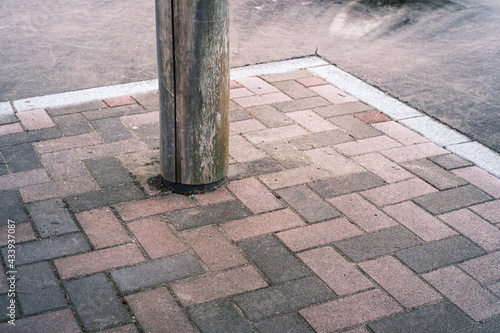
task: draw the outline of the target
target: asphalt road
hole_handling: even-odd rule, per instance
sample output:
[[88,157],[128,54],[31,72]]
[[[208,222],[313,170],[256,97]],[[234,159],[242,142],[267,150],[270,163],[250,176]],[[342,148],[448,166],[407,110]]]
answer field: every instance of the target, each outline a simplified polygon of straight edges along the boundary
[[[500,152],[500,0],[409,0],[406,4],[380,7],[363,0],[230,0],[231,22],[230,28],[231,62],[232,67],[316,54],[349,73],[380,89]],[[17,99],[101,86],[156,78],[156,59],[154,9],[154,1],[108,0],[81,1],[45,0],[3,0],[0,4],[0,102]]]

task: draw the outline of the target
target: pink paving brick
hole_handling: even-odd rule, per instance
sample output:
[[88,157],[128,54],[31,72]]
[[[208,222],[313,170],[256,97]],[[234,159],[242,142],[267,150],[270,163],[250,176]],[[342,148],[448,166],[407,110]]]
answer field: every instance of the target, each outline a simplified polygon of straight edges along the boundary
[[371,232],[397,225],[397,222],[373,205],[364,199],[358,194],[357,193],[346,195],[327,200],[330,202],[350,219],[360,227],[367,232]]
[[256,94],[259,95],[279,92],[279,90],[271,85],[265,81],[257,77],[249,77],[251,78],[238,79],[237,82],[241,84],[246,88]]
[[248,263],[247,261],[240,252],[237,247],[230,242],[214,225],[202,228],[189,230],[182,233],[182,235],[206,265],[210,271],[214,272]]
[[53,198],[64,197],[96,190],[99,189],[95,181],[87,176],[82,177],[66,180],[55,181],[21,188],[20,191],[22,197],[25,202],[31,202]]
[[37,169],[39,170],[35,170],[24,172],[20,172],[3,176],[0,176],[0,190],[7,190],[17,188],[44,183],[50,182],[50,179],[46,171],[42,169]]
[[335,148],[344,154],[348,156],[362,155],[401,146],[401,144],[390,138],[386,136],[380,136],[376,137],[335,145]]
[[275,92],[277,93],[273,93],[255,96],[245,97],[232,100],[243,107],[249,107],[262,105],[276,103],[293,100],[285,94],[280,92]]
[[247,119],[249,120],[245,120],[234,122],[233,121],[230,125],[230,134],[231,136],[240,134],[245,133],[262,130],[266,129],[266,127],[258,121],[255,119]]
[[264,152],[261,151],[242,137],[238,135],[234,135],[229,137],[229,154],[238,162],[246,162],[261,159],[267,156]]
[[79,276],[108,270],[120,267],[136,264],[145,260],[139,248],[134,244],[127,244],[114,247],[54,260],[54,263],[62,279],[67,279]]
[[455,175],[459,176],[488,194],[492,196],[497,199],[500,198],[500,179],[479,168],[476,165],[471,167],[459,169],[452,171]]
[[398,163],[414,160],[425,158],[429,157],[449,153],[444,149],[431,142],[426,143],[408,146],[381,151],[382,154],[392,160]]
[[477,282],[454,266],[450,266],[423,275],[424,278],[446,297],[472,318],[477,321],[485,320],[494,316],[500,314],[500,299],[494,296],[488,291],[480,286]]
[[147,199],[119,204],[115,206],[121,217],[126,221],[135,219],[164,213],[195,206],[194,201],[186,196],[177,194],[170,194],[168,195],[164,195]]
[[128,105],[132,104],[136,104],[136,102],[132,97],[128,96],[120,96],[122,97],[117,97],[109,98],[102,100],[110,107],[114,107]]
[[429,141],[429,140],[400,124],[393,121],[388,122],[378,123],[371,125],[379,130],[383,132],[388,136],[401,143],[404,145],[411,145],[424,143]]
[[109,207],[105,207],[78,213],[75,214],[83,230],[95,248],[98,249],[130,242],[130,238],[126,231]]
[[243,86],[237,82],[233,80],[230,80],[230,89],[233,89],[242,88]]
[[363,270],[403,306],[409,308],[420,306],[426,304],[435,302],[443,298],[425,283],[414,273],[393,257],[388,256],[374,260],[361,263],[358,265]]
[[332,130],[339,129],[335,125],[321,117],[312,111],[310,110],[301,110],[303,111],[298,111],[285,114],[287,116],[308,130],[312,132],[319,132]]
[[500,298],[500,282],[493,284],[489,286],[488,285],[488,289]]
[[327,169],[335,176],[339,176],[348,174],[362,172],[366,170],[355,162],[347,158],[340,154],[330,147],[323,147],[325,148],[313,149],[304,152],[313,162],[322,166]]
[[305,223],[294,213],[289,209],[284,209],[278,211],[267,213],[238,220],[225,223],[221,225],[225,232],[235,241],[240,241],[245,239],[263,235],[290,228],[305,225]]
[[40,157],[45,167],[51,176],[53,180],[60,180],[84,176],[88,174],[88,172],[85,166],[72,150],[65,150],[42,154]]
[[309,134],[307,131],[298,125],[290,125],[276,128],[272,128],[254,132],[249,133],[245,133],[244,136],[251,142],[255,144],[265,143],[270,142],[289,139]]
[[298,185],[307,183],[319,180],[323,180],[334,176],[326,170],[322,168],[315,166],[307,166],[299,168],[287,170],[261,176],[258,178],[262,181],[269,187],[272,189],[276,189]]
[[386,182],[391,183],[400,181],[411,178],[414,178],[414,175],[404,169],[388,159],[384,157],[378,153],[371,153],[369,154],[356,156],[352,157],[352,159],[381,178]]
[[40,154],[58,151],[63,150],[89,146],[96,145],[102,142],[102,141],[96,132],[91,133],[55,139],[34,143],[35,148]]
[[211,192],[207,192],[203,194],[194,195],[194,197],[199,204],[203,206],[226,202],[228,201],[235,200],[235,198],[223,187]]
[[255,94],[245,88],[237,88],[235,89],[231,89],[230,92],[230,99],[242,98],[243,97],[253,96]]
[[390,120],[390,119],[381,112],[379,111],[373,110],[371,111],[354,114],[354,118],[355,117],[361,120],[366,123],[370,124],[375,123],[386,122]]
[[231,182],[227,187],[230,191],[234,193],[239,200],[253,212],[251,213],[257,214],[282,208],[283,206],[281,202],[263,185],[255,178],[250,178]]
[[183,306],[188,306],[234,295],[268,286],[261,276],[257,273],[253,267],[248,266],[203,277],[182,282],[172,285],[172,289],[179,299]]
[[139,114],[131,115],[120,117],[121,121],[130,128],[134,126],[138,126],[148,124],[158,123],[159,121],[159,112],[157,111],[155,112],[143,113]]
[[72,314],[71,308],[47,313],[41,315],[33,316],[21,319],[17,319],[15,322],[15,326],[11,325],[6,322],[0,324],[0,331],[3,332],[15,333],[36,332],[54,332],[56,327],[58,333],[70,333],[81,332],[78,324]]
[[293,251],[300,251],[309,248],[327,244],[344,239],[354,237],[362,234],[362,232],[344,218],[339,218],[332,220],[314,224],[278,233],[277,236]]
[[362,195],[379,207],[393,204],[413,199],[414,198],[425,195],[438,192],[438,190],[420,179],[410,179],[408,180],[379,187],[369,190],[361,192]]
[[394,301],[379,290],[371,290],[362,293],[310,307],[300,311],[300,313],[311,325],[318,333],[326,333],[344,329],[348,327],[376,320],[380,318],[394,314],[403,310]]
[[126,140],[108,143],[97,145],[91,147],[85,148],[80,148],[75,150],[76,154],[81,159],[94,159],[102,157],[135,152],[149,150],[148,146],[141,141],[136,139],[129,139],[131,140]]
[[153,217],[151,218],[143,219],[129,223],[127,225],[149,256],[154,259],[175,255],[187,251],[187,248],[173,232],[163,219],[162,217]]
[[128,304],[145,332],[180,332],[193,333],[197,332],[191,325],[181,309],[174,300],[166,287],[161,287],[156,289],[129,295],[126,298]]
[[331,247],[325,247],[300,253],[298,257],[322,279],[337,295],[342,296],[362,291],[374,287],[373,283],[369,280],[352,264],[345,259]]
[[[15,238],[16,244],[19,244],[28,241],[36,239],[36,236],[30,223],[16,223],[15,234]],[[0,227],[0,247],[8,244],[8,226]]]
[[9,124],[0,126],[0,136],[3,135],[11,134],[15,133],[19,133],[24,131],[20,123],[14,123],[13,124]]
[[51,117],[47,113],[44,109],[39,109],[23,112],[19,112],[16,114],[24,128],[29,131],[52,127],[56,126]]
[[496,252],[474,259],[473,259],[459,265],[460,269],[461,268],[474,278],[480,282],[481,284],[486,285],[495,282],[500,279],[500,252]]
[[496,200],[496,201],[489,202],[470,207],[468,208],[483,218],[487,220],[492,223],[500,223],[500,200]]
[[311,90],[320,96],[326,99],[334,104],[340,104],[350,102],[354,102],[358,100],[342,91],[336,88],[331,85],[322,85],[318,86],[310,87]]
[[323,85],[327,85],[329,83],[316,76],[310,76],[312,77],[298,78],[295,80],[300,83],[306,87],[310,87]]
[[488,252],[491,252],[500,249],[500,230],[467,209],[463,209],[453,212],[444,214],[439,216],[439,218],[483,248]]
[[456,232],[427,212],[413,203],[413,202],[409,201],[390,206],[384,208],[384,211],[394,218],[404,226],[426,242],[434,241],[450,237],[457,234]]

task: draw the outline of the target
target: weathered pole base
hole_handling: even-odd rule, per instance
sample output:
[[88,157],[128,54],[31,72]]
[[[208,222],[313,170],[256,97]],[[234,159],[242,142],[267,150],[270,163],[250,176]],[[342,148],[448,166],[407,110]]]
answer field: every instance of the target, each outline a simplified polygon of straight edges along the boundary
[[168,180],[164,179],[164,185],[175,193],[186,195],[196,194],[200,194],[214,190],[221,186],[225,182],[225,178],[213,183],[200,185],[193,185],[169,182]]

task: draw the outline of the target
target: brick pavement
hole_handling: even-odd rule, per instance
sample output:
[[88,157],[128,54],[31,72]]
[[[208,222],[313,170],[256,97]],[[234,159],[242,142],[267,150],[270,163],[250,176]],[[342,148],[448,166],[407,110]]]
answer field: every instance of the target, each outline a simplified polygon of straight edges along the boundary
[[[0,331],[5,332],[340,332],[500,332],[500,180],[405,127],[305,70],[241,79],[231,82],[230,168],[227,182],[217,191],[190,197],[174,194],[158,185],[159,163],[157,93],[122,97],[45,110],[38,109],[0,118],[0,245],[3,262],[0,271],[9,271],[8,251],[9,219],[16,222],[16,297],[9,297],[9,281],[0,277]],[[16,326],[8,325],[7,310],[12,298],[15,302]]]

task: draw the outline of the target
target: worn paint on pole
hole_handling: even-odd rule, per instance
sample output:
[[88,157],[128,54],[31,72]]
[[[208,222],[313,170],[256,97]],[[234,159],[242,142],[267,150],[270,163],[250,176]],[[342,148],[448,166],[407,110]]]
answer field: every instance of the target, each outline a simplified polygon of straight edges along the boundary
[[228,163],[229,113],[229,71],[228,4],[226,0],[156,0],[158,62],[160,94],[161,158],[161,174],[168,186],[181,188],[180,192],[198,192],[222,182],[227,172]]

